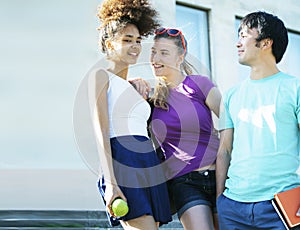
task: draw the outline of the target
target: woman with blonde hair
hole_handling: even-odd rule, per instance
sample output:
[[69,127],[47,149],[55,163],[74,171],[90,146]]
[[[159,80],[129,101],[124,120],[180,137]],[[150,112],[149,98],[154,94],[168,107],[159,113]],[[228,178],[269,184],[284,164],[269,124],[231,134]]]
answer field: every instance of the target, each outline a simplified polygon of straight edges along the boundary
[[[98,143],[101,166],[103,176],[99,181],[99,190],[105,202],[110,221],[120,221],[124,229],[157,229],[159,225],[172,221],[169,206],[167,188],[161,166],[147,133],[147,120],[150,115],[150,106],[127,80],[128,66],[136,63],[141,50],[141,44],[142,38],[152,33],[158,25],[157,18],[157,13],[146,0],[105,0],[99,9],[98,14],[101,24],[99,28],[101,49],[106,55],[109,65],[105,68],[98,69],[91,74],[90,79],[94,82],[92,90],[94,93],[95,107],[94,126]],[[112,209],[112,202],[119,197],[128,203],[129,211],[123,218],[117,218]]]
[[168,180],[169,193],[174,203],[178,217],[186,230],[207,230],[217,228],[216,200],[215,162],[219,143],[218,136],[214,128],[212,116],[212,112],[219,117],[219,107],[221,99],[221,94],[217,88],[208,77],[192,74],[192,66],[186,61],[187,47],[187,42],[181,31],[177,29],[161,28],[156,30],[151,56],[151,63],[155,74],[160,80],[151,99],[154,104],[151,125],[152,132],[156,140],[163,152],[165,159],[164,163],[165,173]]

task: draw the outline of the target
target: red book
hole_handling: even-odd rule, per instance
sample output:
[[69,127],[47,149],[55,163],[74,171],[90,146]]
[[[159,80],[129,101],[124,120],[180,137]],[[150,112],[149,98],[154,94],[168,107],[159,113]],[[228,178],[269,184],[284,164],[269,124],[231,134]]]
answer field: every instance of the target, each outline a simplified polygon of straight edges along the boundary
[[300,216],[296,215],[300,207],[300,186],[296,188],[294,188],[274,195],[274,201],[272,201],[274,207],[283,221],[288,227],[287,229],[300,225]]

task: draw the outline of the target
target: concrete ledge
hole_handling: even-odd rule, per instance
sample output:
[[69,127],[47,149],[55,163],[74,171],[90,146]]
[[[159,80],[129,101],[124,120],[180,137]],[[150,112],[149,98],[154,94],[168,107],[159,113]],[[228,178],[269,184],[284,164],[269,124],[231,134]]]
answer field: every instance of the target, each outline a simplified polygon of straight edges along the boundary
[[[115,230],[122,229],[121,226],[113,227],[115,228],[110,227],[106,218],[106,213],[103,211],[91,211],[57,210],[14,210],[0,210],[0,230],[23,229],[31,230],[44,229],[59,230],[82,229],[96,230],[103,229],[110,229]],[[183,229],[181,225],[176,216],[173,216],[173,221],[167,225],[163,225],[160,229],[175,229]]]

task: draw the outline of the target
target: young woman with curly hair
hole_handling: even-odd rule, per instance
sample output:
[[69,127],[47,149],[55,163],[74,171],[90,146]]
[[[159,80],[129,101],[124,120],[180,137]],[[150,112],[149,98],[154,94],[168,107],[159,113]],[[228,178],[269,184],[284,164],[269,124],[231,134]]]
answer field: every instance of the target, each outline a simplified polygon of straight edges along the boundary
[[[105,53],[109,64],[106,68],[97,69],[91,74],[90,79],[94,87],[90,89],[94,94],[93,98],[95,101],[94,126],[98,142],[100,159],[103,176],[99,181],[99,190],[105,202],[110,222],[114,225],[116,221],[120,221],[124,229],[158,229],[159,224],[168,223],[171,219],[167,189],[164,176],[158,159],[148,135],[147,128],[147,121],[150,115],[150,107],[146,100],[141,96],[127,80],[128,66],[136,63],[141,50],[142,37],[150,35],[158,25],[157,13],[146,0],[105,0],[98,11],[98,16],[101,22],[99,29],[101,50]],[[118,197],[126,201],[129,207],[129,212],[122,218],[115,217],[110,204]]]

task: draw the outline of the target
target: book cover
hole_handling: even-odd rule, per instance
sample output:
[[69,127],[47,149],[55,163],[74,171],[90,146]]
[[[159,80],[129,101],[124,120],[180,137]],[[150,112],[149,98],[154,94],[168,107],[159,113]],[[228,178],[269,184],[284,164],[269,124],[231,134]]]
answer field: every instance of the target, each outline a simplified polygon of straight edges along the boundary
[[300,187],[298,187],[276,194],[275,194],[274,198],[277,208],[281,213],[288,226],[291,228],[300,225],[300,216],[297,216],[298,209],[300,208]]

